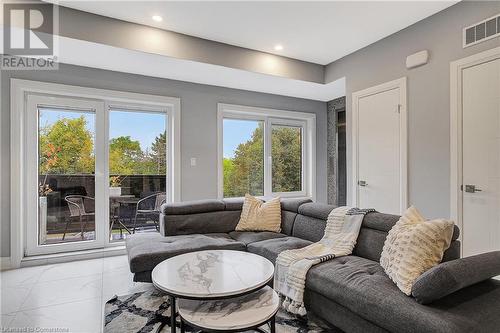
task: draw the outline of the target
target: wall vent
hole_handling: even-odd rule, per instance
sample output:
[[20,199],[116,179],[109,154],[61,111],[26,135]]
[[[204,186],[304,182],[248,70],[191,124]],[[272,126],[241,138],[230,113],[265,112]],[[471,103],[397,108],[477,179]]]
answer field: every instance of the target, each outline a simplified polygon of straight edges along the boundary
[[496,37],[500,37],[500,13],[494,16],[474,24],[463,29],[463,48],[468,47]]

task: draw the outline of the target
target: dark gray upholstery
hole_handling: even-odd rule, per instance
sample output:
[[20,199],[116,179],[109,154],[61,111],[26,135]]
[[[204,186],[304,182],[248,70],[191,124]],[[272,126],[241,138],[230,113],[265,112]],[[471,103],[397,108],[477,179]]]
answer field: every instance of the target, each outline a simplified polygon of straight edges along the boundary
[[271,239],[286,237],[287,235],[281,233],[269,232],[265,231],[261,232],[239,231],[233,231],[229,233],[230,237],[235,240],[243,243],[246,245],[256,242]]
[[230,211],[241,211],[244,201],[244,199],[240,198],[227,198],[229,199],[224,199],[223,201],[225,205],[225,210]]
[[312,243],[312,242],[302,239],[294,237],[287,236],[282,238],[273,239],[252,243],[247,246],[247,251],[253,253],[258,254],[268,259],[274,263],[279,253],[285,250],[295,249],[304,247]]
[[242,211],[215,211],[213,212],[198,213],[189,215],[161,215],[161,219],[162,223],[160,225],[165,227],[160,229],[161,233],[166,236],[175,235],[199,234],[210,233],[226,233],[234,230],[239,220]]
[[[376,262],[367,259],[354,256],[348,256],[339,258],[314,266],[308,273],[306,283],[307,288],[332,300],[367,320],[391,332],[471,332],[480,331],[477,320],[478,308],[473,307],[482,302],[470,296],[464,298],[453,296],[454,303],[444,306],[446,298],[442,299],[443,303],[434,303],[430,306],[418,304],[413,298],[403,294],[384,272],[381,266]],[[484,297],[488,299],[491,306],[500,312],[500,280],[489,285],[488,289],[491,295],[476,294],[477,298]],[[490,319],[500,324],[500,315]],[[472,318],[467,315],[467,311],[474,313],[476,318]],[[487,324],[490,328],[495,326]]]
[[129,261],[130,269],[133,273],[145,271],[150,271],[158,264],[162,261],[176,255],[195,251],[212,249],[245,250],[245,244],[234,240],[226,234],[207,234],[205,235],[195,234],[183,236],[172,236],[164,237],[157,233],[146,233],[144,234],[135,234],[126,238],[126,244]]
[[302,239],[288,236],[288,237],[273,239],[252,243],[247,246],[247,251],[253,253],[258,254],[270,260],[274,264],[279,253],[285,250],[301,248],[306,246],[312,243],[312,242]]
[[354,255],[362,257],[379,262],[380,259],[384,243],[388,233],[383,231],[367,228],[362,227],[358,236],[357,243],[353,251]]
[[[354,255],[376,261],[379,261],[387,234],[400,218],[396,215],[385,214],[377,212],[369,213],[364,217],[362,227],[359,234],[356,245],[353,251]],[[455,259],[460,258],[460,245],[459,241],[456,241],[459,236],[459,230],[457,226],[455,226],[450,247],[444,254],[442,262]]]
[[298,210],[300,206],[306,203],[310,203],[313,201],[309,198],[285,198],[281,199],[281,209],[284,210],[293,212],[298,213]]
[[[442,294],[446,290],[451,293],[428,305],[419,304],[414,297],[404,295],[388,277],[378,263],[388,231],[398,220],[400,216],[378,213],[370,213],[365,216],[353,255],[334,259],[315,266],[309,271],[306,281],[305,300],[307,309],[347,332],[500,332],[500,281],[491,279],[468,286],[496,272],[498,258],[495,254],[475,259],[460,259],[460,245],[458,228],[455,228],[451,245],[444,255],[442,264],[424,274],[419,281],[415,294],[421,301],[436,297],[425,288],[437,287]],[[158,234],[139,234],[127,239],[126,243],[131,270],[135,281],[151,281],[151,271],[156,264],[173,255],[204,249],[226,249],[245,250],[265,257],[274,263],[280,252],[290,249],[301,248],[323,238],[327,218],[334,206],[310,203],[308,199],[282,199],[282,234],[263,232],[234,232],[240,217],[243,199],[227,199],[163,205],[160,220],[161,235],[179,235],[170,237],[163,237]],[[454,281],[449,275],[461,276]]]
[[310,202],[312,203],[306,203],[300,206],[298,210],[298,213],[305,216],[313,217],[319,219],[326,220],[329,214],[335,207],[335,206],[323,204],[315,203]]
[[346,332],[353,333],[386,333],[388,331],[359,316],[355,313],[337,303],[333,300],[326,297],[321,293],[314,292],[310,289],[306,289],[304,295],[304,300],[307,309],[322,318],[327,318],[327,321],[333,324],[338,328]]
[[326,220],[318,218],[298,214],[295,220],[292,232],[292,235],[295,237],[302,238],[314,242],[318,241],[322,238],[324,234],[324,230],[326,226]]
[[282,210],[281,213],[281,232],[285,234],[290,236],[292,235],[294,223],[297,215],[297,213],[292,211]]
[[424,304],[432,303],[436,300],[469,286],[496,276],[500,276],[500,251],[497,251],[469,257],[458,260],[454,260],[442,263],[429,270],[419,277],[415,282],[412,289],[412,294],[419,303]]
[[200,201],[183,202],[171,203],[162,205],[161,209],[161,213],[165,214],[174,215],[181,215],[201,213],[218,211],[222,211],[225,209],[225,205],[223,201],[217,200],[198,200]]
[[444,253],[443,257],[442,262],[446,262],[452,260],[454,260],[460,258],[461,254],[461,246],[460,241],[456,240],[451,242],[450,246]]

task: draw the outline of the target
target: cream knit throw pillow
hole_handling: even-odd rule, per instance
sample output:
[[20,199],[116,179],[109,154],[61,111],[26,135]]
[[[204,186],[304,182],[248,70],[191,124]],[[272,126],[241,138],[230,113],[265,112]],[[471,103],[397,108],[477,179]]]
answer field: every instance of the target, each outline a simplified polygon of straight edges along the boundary
[[239,224],[236,227],[235,231],[264,231],[281,232],[281,206],[279,197],[274,198],[266,202],[264,202],[246,193]]
[[454,222],[442,219],[426,221],[417,210],[413,205],[405,212],[389,232],[384,244],[380,262],[386,273],[402,292],[410,296],[412,287],[416,279],[423,273],[441,262],[444,252],[450,245],[454,227]]

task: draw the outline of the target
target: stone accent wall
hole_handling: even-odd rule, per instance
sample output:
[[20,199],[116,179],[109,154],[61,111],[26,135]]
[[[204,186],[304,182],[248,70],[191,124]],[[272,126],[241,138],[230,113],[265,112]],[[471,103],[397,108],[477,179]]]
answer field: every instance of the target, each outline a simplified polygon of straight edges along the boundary
[[337,144],[337,112],[340,110],[345,110],[345,106],[346,100],[344,96],[327,102],[327,200],[328,204],[337,205],[338,201],[338,188],[337,179],[338,167]]

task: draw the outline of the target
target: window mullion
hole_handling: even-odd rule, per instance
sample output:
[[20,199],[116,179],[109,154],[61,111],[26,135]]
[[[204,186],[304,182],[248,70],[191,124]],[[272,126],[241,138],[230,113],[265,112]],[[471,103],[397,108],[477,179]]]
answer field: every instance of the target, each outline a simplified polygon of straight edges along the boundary
[[271,118],[266,117],[264,124],[264,183],[264,196],[272,196],[272,171],[271,148],[272,150],[271,143]]

